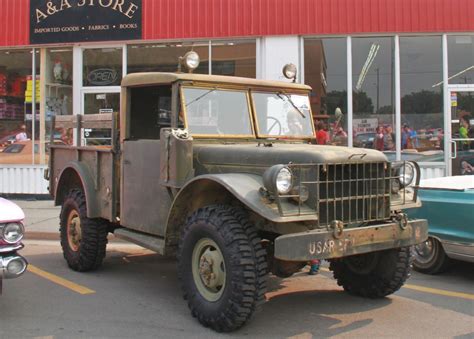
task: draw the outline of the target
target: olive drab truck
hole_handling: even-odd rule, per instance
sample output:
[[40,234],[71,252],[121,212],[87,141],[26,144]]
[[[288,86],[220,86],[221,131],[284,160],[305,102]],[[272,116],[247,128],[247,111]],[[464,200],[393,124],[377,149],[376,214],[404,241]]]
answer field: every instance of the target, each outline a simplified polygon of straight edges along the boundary
[[[427,240],[427,220],[409,220],[403,210],[419,206],[416,189],[421,173],[414,162],[389,162],[384,154],[376,150],[314,144],[315,133],[309,100],[310,86],[294,83],[186,73],[138,73],[125,76],[122,81],[120,113],[57,116],[53,122],[53,130],[74,131],[74,146],[51,143],[50,166],[46,174],[55,203],[62,206],[60,214],[60,236],[64,257],[71,270],[88,271],[98,269],[106,255],[108,232],[163,255],[176,257],[182,290],[192,314],[202,324],[220,332],[232,331],[244,325],[264,299],[267,274],[288,278],[314,259],[328,260],[335,279],[349,293],[370,298],[379,298],[393,293],[401,287],[409,275],[412,257],[411,246]],[[84,142],[84,131],[109,129],[108,140],[95,144]],[[199,60],[193,51],[181,58],[185,67],[195,68]],[[287,78],[295,77],[295,69],[285,67]]]

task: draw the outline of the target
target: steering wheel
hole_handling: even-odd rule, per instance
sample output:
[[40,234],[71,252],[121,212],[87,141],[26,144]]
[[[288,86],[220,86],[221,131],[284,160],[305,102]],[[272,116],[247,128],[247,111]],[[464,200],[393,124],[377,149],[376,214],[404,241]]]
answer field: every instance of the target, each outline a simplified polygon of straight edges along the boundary
[[[277,118],[273,117],[267,117],[267,126],[271,126],[267,128],[267,134],[274,135],[275,135],[275,133],[271,133],[271,132],[275,127],[278,128],[278,133],[276,133],[276,135],[281,135],[282,131],[282,127],[281,123]],[[270,123],[270,121],[273,121],[273,123]]]

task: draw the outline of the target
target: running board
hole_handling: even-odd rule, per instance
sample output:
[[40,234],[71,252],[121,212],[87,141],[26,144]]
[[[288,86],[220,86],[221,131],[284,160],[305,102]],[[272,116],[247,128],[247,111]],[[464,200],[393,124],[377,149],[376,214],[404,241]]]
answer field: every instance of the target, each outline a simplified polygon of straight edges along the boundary
[[165,243],[164,239],[151,235],[142,233],[124,228],[119,228],[114,231],[114,235],[119,238],[129,241],[138,245],[156,252],[161,255],[164,255]]

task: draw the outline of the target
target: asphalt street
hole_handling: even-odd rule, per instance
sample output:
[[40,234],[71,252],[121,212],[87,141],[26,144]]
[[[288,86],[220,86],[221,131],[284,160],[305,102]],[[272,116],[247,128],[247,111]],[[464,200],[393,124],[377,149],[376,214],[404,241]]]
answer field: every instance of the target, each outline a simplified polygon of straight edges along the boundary
[[30,263],[29,271],[22,277],[4,282],[4,292],[0,299],[0,338],[198,338],[221,337],[282,338],[351,337],[442,338],[474,338],[474,264],[458,263],[443,275],[432,276],[414,273],[405,286],[398,292],[384,299],[372,300],[349,296],[338,286],[325,265],[318,276],[308,276],[304,271],[289,279],[269,278],[269,291],[266,296],[268,300],[243,329],[230,334],[218,334],[201,326],[191,315],[182,297],[177,279],[175,262],[133,245],[115,242],[109,243],[107,256],[101,269],[91,273],[76,273],[67,268],[57,241],[28,240],[22,254],[26,256]]

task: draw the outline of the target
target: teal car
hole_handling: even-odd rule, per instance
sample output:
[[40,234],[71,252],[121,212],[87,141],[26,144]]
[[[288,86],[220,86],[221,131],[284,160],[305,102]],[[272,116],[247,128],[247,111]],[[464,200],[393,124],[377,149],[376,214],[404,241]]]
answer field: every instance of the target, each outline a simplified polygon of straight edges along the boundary
[[410,218],[424,218],[428,220],[429,226],[429,237],[425,242],[415,246],[414,269],[420,272],[431,274],[440,273],[448,267],[451,259],[474,262],[474,177],[465,175],[422,180],[420,184],[419,196],[422,202],[422,208],[412,209],[407,211]]

